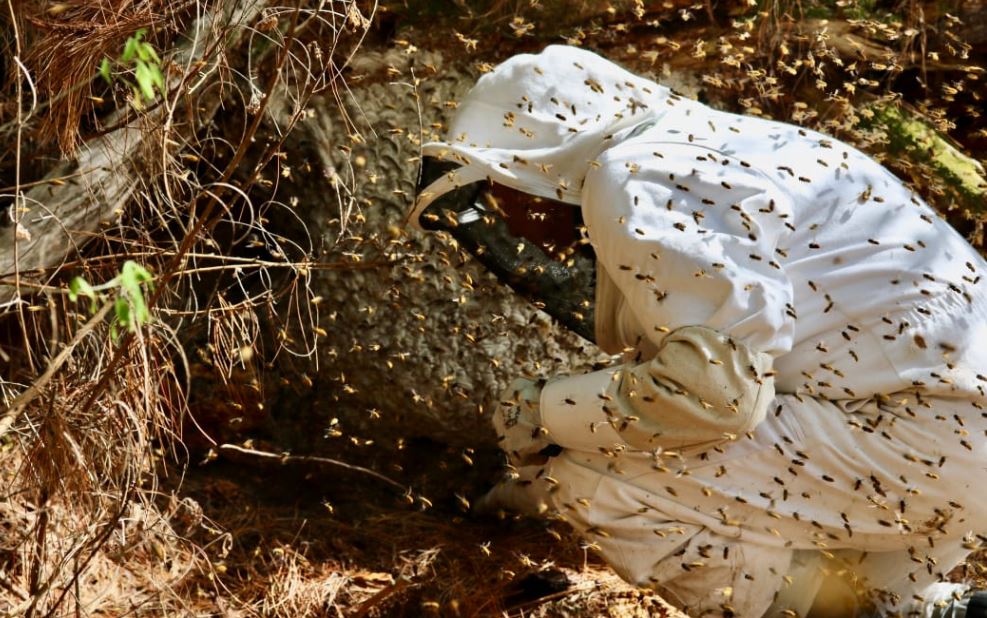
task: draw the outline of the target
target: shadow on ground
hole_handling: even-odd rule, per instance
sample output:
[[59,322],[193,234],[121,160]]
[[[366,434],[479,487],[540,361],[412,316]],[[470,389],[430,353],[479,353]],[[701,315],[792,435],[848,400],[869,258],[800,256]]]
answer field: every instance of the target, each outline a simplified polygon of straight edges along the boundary
[[[373,478],[330,466],[221,458],[192,470],[182,486],[182,493],[198,502],[217,530],[210,552],[217,553],[215,587],[199,595],[216,609],[230,615],[343,616],[510,616],[666,616],[670,608],[656,595],[626,585],[562,525],[516,518],[478,517],[467,512],[467,502],[483,493],[499,466],[494,452],[468,454],[425,441],[411,444],[402,451],[364,453],[378,462],[359,462],[408,483],[413,492],[404,494]],[[351,462],[359,461],[358,451],[339,456]]]

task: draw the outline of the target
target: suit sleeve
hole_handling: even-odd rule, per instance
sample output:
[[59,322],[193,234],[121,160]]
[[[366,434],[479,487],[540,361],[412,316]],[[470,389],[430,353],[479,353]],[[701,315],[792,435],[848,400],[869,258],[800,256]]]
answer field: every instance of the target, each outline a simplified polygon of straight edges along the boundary
[[[551,439],[563,447],[586,450],[679,448],[730,439],[754,428],[762,419],[774,396],[773,359],[792,347],[795,315],[791,285],[781,261],[792,218],[791,198],[767,177],[740,160],[696,145],[627,144],[616,147],[600,158],[600,167],[588,174],[583,192],[583,212],[590,238],[600,264],[617,288],[656,354],[651,358],[586,375],[558,379],[545,386],[540,403],[543,423]],[[616,317],[598,314],[598,320]]]

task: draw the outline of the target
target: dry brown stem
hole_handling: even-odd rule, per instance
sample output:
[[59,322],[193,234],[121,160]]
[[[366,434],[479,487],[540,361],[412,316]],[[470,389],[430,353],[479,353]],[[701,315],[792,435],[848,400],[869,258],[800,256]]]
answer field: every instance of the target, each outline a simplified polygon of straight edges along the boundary
[[112,307],[110,303],[106,303],[76,332],[74,337],[50,363],[43,373],[24,391],[13,400],[0,418],[0,440],[7,433],[16,421],[21,412],[39,396],[66,362],[70,359],[76,348],[84,338],[89,336],[105,319]]
[[276,462],[282,465],[290,463],[313,464],[323,466],[331,466],[363,474],[382,482],[402,492],[406,491],[407,487],[376,471],[371,469],[330,458],[315,456],[293,455],[286,453],[275,453],[253,449],[231,444],[224,444],[219,447],[220,453],[238,461],[248,461],[253,458],[270,462]]
[[[161,51],[170,89],[142,112],[110,88],[117,110],[103,115],[100,128],[77,148],[72,159],[38,175],[36,157],[30,174],[22,177],[21,149],[6,170],[15,224],[9,242],[0,247],[0,313],[18,312],[22,347],[0,349],[5,365],[0,376],[0,487],[0,614],[57,615],[62,612],[132,611],[147,602],[169,614],[189,604],[178,590],[190,577],[210,571],[208,558],[223,554],[223,535],[194,547],[186,538],[212,528],[157,486],[184,449],[180,440],[191,371],[182,347],[206,325],[223,334],[211,351],[232,371],[252,364],[244,351],[259,345],[256,311],[276,313],[275,304],[288,301],[311,309],[306,282],[314,268],[310,250],[267,229],[270,209],[283,208],[260,181],[313,94],[334,83],[367,26],[349,24],[351,1],[336,0],[281,8],[263,0],[222,0],[200,5],[148,1],[123,3],[87,32],[100,40],[85,46],[83,20],[98,3],[54,5],[63,17],[28,18],[34,29],[60,30],[64,44],[49,51],[65,63],[62,74],[44,76],[43,99],[29,110],[50,109],[64,146],[79,130],[79,96],[89,92],[100,58],[144,24],[185,33],[180,45]],[[154,271],[156,288],[144,290],[155,320],[112,337],[109,331],[118,290],[108,290],[105,305],[93,316],[80,316],[65,294],[63,268],[68,265],[96,285],[112,278],[127,259],[138,259]],[[29,124],[19,78],[14,118],[0,130],[34,135],[32,157],[45,138],[45,125]],[[271,119],[265,108],[273,96],[296,108],[295,119],[268,141]],[[224,255],[219,244],[243,245],[256,234],[271,251],[269,260]],[[242,133],[222,132],[213,119],[224,106],[246,120]],[[21,77],[33,90],[38,82],[28,64]],[[196,328],[179,336],[179,328],[189,322]],[[26,530],[30,534],[5,535],[5,530]],[[52,93],[58,79],[71,83]],[[277,349],[294,344],[286,336]],[[168,567],[142,569],[141,563]],[[357,40],[342,44],[344,33]]]

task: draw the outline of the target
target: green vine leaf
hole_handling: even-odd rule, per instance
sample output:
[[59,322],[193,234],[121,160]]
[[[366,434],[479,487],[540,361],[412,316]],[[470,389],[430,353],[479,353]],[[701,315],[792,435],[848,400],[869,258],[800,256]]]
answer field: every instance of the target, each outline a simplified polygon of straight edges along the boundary
[[131,105],[138,110],[144,109],[146,103],[153,102],[159,93],[163,94],[166,90],[165,76],[161,68],[161,59],[152,45],[144,40],[146,29],[140,29],[128,38],[120,55],[115,61],[107,57],[102,60],[99,67],[99,75],[111,85],[115,78],[125,83],[133,94]]
[[[94,286],[81,277],[76,277],[69,283],[68,294],[70,301],[76,302],[83,297],[91,299],[91,311],[95,314],[98,305],[113,302],[113,317],[110,327],[111,338],[116,341],[122,332],[134,332],[141,326],[150,322],[152,317],[144,295],[144,289],[154,290],[153,275],[144,267],[129,259],[123,265],[119,274],[108,282]],[[118,292],[112,300],[105,300],[104,291],[114,289]]]

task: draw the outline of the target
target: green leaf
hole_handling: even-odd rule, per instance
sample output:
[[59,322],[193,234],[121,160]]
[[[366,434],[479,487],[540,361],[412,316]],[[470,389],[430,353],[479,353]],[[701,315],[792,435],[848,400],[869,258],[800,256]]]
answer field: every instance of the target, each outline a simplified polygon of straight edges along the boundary
[[116,299],[114,308],[117,322],[122,327],[134,330],[134,327],[131,321],[131,308],[126,299],[121,296]]
[[164,93],[165,89],[164,77],[158,65],[153,63],[148,65],[151,74],[152,82],[155,85],[159,92]]
[[100,65],[99,73],[108,84],[112,83],[111,68],[111,64],[109,58],[104,57]]
[[69,298],[72,302],[76,302],[80,296],[84,296],[94,300],[96,299],[96,294],[93,288],[84,278],[76,276],[69,284]]
[[130,309],[131,327],[137,327],[149,321],[150,314],[142,293],[138,290],[136,294],[128,291],[127,298]]
[[141,92],[146,100],[153,101],[155,97],[153,85],[153,79],[150,71],[146,63],[138,58],[136,65],[135,77]]
[[136,111],[140,111],[144,109],[142,99],[142,95],[140,89],[136,86],[131,86],[133,94],[132,105]]
[[149,283],[148,287],[153,290],[153,275],[145,268],[141,265],[131,260],[127,260],[124,264],[121,270],[121,274],[123,278],[139,283]]
[[120,58],[120,62],[126,63],[132,60],[136,54],[139,41],[139,39],[132,36],[126,41],[123,53]]
[[119,278],[119,286],[129,292],[140,292],[140,282],[139,267],[135,262],[128,260],[124,264],[121,270]]
[[152,47],[145,43],[140,43],[136,48],[137,54],[139,59],[145,62],[151,62],[151,56],[147,51]]
[[148,288],[153,289],[153,276],[143,267],[135,262],[128,260],[123,265],[119,279],[119,284],[127,298],[131,309],[132,327],[140,326],[150,320],[150,312],[145,301],[141,285],[147,282]]

